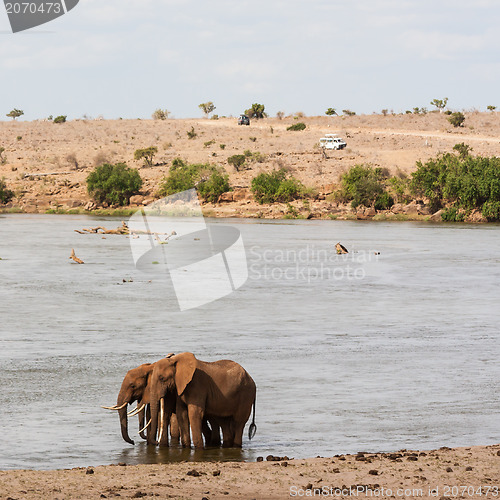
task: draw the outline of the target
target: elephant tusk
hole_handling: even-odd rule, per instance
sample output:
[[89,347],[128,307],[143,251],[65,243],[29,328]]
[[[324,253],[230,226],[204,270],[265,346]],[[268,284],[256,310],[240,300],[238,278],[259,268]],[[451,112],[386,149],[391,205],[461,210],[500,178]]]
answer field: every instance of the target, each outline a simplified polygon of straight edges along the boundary
[[140,408],[139,406],[130,412],[128,414],[129,417],[135,416],[136,415],[144,409],[146,405],[144,402]]
[[126,402],[119,406],[119,407],[116,405],[109,407],[105,406],[101,406],[101,408],[111,410],[120,410],[127,406],[128,402]]
[[160,429],[159,433],[158,442],[161,442],[163,436],[164,430],[164,421],[163,423],[164,417],[164,398],[161,398],[160,401]]
[[151,423],[151,418],[148,423],[141,429],[140,429],[138,433],[139,433],[139,434],[143,432],[148,428]]

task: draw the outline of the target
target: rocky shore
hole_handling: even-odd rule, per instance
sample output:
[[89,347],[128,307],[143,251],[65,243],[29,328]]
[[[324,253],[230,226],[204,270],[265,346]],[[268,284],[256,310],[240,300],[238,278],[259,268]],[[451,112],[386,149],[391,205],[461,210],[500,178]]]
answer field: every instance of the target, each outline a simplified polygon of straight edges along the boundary
[[477,498],[498,498],[500,494],[500,445],[459,448],[444,448],[428,451],[401,450],[391,453],[377,453],[361,452],[355,455],[339,455],[328,458],[296,459],[269,456],[257,462],[186,462],[156,465],[141,465],[133,466],[122,464],[53,471],[0,471],[0,499],[41,499],[158,498],[191,499],[196,500],[241,499],[332,498]]

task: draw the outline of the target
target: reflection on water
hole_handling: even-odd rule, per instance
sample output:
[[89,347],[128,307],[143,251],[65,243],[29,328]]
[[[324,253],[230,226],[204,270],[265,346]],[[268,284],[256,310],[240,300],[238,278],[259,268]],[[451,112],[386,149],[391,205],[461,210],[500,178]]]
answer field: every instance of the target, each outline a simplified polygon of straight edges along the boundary
[[204,450],[186,449],[179,446],[181,445],[170,447],[157,447],[149,446],[144,441],[134,449],[130,448],[123,451],[119,458],[120,461],[130,464],[150,464],[159,463],[161,464],[173,462],[192,461],[192,462],[201,461],[242,461],[248,459],[248,454],[243,449],[233,449],[211,448]]
[[[412,223],[373,223],[330,221],[215,221],[236,226],[242,232],[248,257],[249,281],[233,294],[200,308],[179,313],[174,291],[165,276],[151,277],[134,268],[127,237],[75,234],[74,229],[98,225],[117,227],[121,220],[74,216],[8,216],[0,216],[0,385],[2,389],[0,469],[29,468],[48,469],[114,463],[161,463],[176,460],[251,460],[270,454],[303,457],[370,450],[374,451],[496,443],[500,442],[500,336],[499,329],[500,235],[498,226],[436,225]],[[242,450],[191,450],[149,448],[137,435],[137,419],[130,420],[130,432],[137,444],[131,447],[121,439],[117,414],[99,408],[101,404],[113,404],[126,371],[145,362],[154,361],[170,352],[192,351],[202,360],[233,359],[245,367],[257,383],[256,436],[250,443],[245,437]],[[339,241],[351,251],[347,258],[336,257],[333,246]],[[72,247],[87,264],[73,265],[68,258]]]

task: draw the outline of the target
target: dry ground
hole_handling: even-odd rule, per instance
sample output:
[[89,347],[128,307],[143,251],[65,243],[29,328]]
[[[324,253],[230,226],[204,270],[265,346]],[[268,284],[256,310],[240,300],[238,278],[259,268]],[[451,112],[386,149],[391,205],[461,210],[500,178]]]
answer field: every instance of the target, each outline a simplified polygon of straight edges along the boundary
[[[41,121],[29,122],[0,122],[0,146],[5,148],[0,174],[17,196],[12,205],[29,212],[43,212],[48,208],[68,208],[83,207],[89,200],[85,183],[86,175],[101,162],[124,162],[139,169],[144,180],[143,195],[147,201],[154,198],[161,180],[168,172],[172,160],[178,156],[190,162],[209,162],[224,167],[229,175],[231,185],[236,188],[249,188],[251,179],[260,172],[283,166],[287,168],[306,185],[315,188],[321,193],[330,192],[342,173],[355,164],[363,163],[387,168],[393,174],[413,171],[417,160],[425,161],[441,152],[451,151],[455,143],[464,142],[472,147],[475,154],[500,155],[500,113],[466,112],[465,127],[452,128],[444,114],[430,113],[423,115],[373,115],[330,117],[293,118],[253,120],[250,126],[238,126],[232,117],[217,120],[197,119],[156,121],[150,120],[76,120],[61,124]],[[213,215],[250,215],[260,211],[260,216],[273,215],[272,209],[254,204],[245,189],[240,191],[239,202],[208,207]],[[229,156],[242,153],[246,150],[262,153],[266,158],[262,163],[254,162],[248,170],[237,172],[226,162]],[[348,142],[346,150],[329,152],[325,159],[316,144],[323,133],[337,133]],[[155,145],[158,149],[154,167],[148,168],[133,159],[135,150]],[[286,127],[298,121],[306,122],[307,129],[300,132],[287,131]],[[197,138],[188,139],[187,132],[194,128]],[[55,173],[49,176],[29,176],[42,173]]]
[[323,458],[254,463],[222,463],[214,462],[129,466],[106,466],[54,471],[16,471],[0,472],[0,499],[80,499],[119,498],[167,498],[196,500],[209,499],[277,499],[313,497],[318,498],[465,498],[494,499],[500,497],[500,445],[451,449],[447,448],[426,452],[403,451],[391,454],[370,453]]

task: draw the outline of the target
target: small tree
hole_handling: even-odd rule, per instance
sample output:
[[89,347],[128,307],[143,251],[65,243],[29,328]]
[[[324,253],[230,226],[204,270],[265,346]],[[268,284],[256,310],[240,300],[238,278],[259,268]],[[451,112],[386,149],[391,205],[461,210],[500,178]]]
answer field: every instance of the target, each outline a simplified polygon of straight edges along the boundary
[[463,113],[461,112],[454,112],[448,117],[448,121],[455,127],[459,127],[463,126],[463,122],[465,121],[465,117]]
[[24,115],[24,111],[15,108],[9,112],[6,116],[11,118],[14,120],[19,117],[23,115]]
[[210,101],[208,102],[199,104],[199,106],[198,106],[203,112],[206,116],[208,119],[208,117],[216,108],[216,107],[212,101]]
[[170,113],[167,109],[161,110],[163,109],[159,108],[157,110],[156,109],[152,115],[152,118],[155,120],[164,120],[168,119]]
[[96,202],[103,203],[123,205],[128,204],[131,196],[138,193],[142,185],[142,180],[137,169],[128,168],[125,163],[119,163],[115,165],[104,164],[95,168],[88,176],[86,181],[88,192]]
[[496,110],[496,106],[490,105],[489,106],[488,104],[487,109],[492,112]]
[[245,114],[249,116],[251,118],[261,119],[268,115],[265,114],[265,105],[257,103],[253,103],[251,107],[245,111]]
[[448,100],[447,96],[443,99],[434,99],[429,103],[439,109],[440,112],[444,112],[443,111],[447,104]]
[[139,160],[143,159],[144,161],[144,166],[148,167],[152,167],[153,165],[153,159],[156,154],[157,154],[159,148],[151,146],[153,147],[142,149],[135,150],[134,157],[135,160]]
[[459,143],[454,145],[453,150],[457,151],[459,155],[460,160],[465,160],[470,154],[473,149],[468,145],[464,143]]
[[60,123],[64,123],[66,122],[67,116],[65,115],[61,115],[54,118],[53,123],[60,124]]
[[329,107],[325,112],[326,115],[328,116],[332,116],[337,115],[336,109]]
[[283,111],[279,111],[276,113],[276,117],[280,120],[282,120],[284,118],[285,114]]
[[234,167],[236,171],[240,171],[241,168],[244,164],[247,158],[248,157],[244,154],[239,154],[228,157],[227,162]]
[[194,127],[192,126],[190,131],[187,131],[188,140],[189,139],[195,139],[197,137],[197,133],[195,131]]
[[348,116],[355,116],[356,114],[356,113],[348,109],[344,109],[343,111],[342,109],[343,114],[347,115]]

